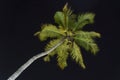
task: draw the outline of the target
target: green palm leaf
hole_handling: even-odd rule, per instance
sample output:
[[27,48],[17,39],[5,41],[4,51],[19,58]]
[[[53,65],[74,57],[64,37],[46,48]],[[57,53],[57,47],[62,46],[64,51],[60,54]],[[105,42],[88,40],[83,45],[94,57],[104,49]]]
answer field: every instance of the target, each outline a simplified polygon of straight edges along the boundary
[[63,12],[59,11],[55,13],[54,18],[55,22],[60,26],[64,27],[65,25],[64,20],[64,16]]
[[93,31],[77,31],[76,30],[75,35],[84,37],[89,38],[100,38],[101,37],[100,33]]
[[74,42],[73,44],[73,48],[71,53],[70,54],[73,60],[75,60],[84,70],[85,68],[85,66],[83,60],[82,54],[80,49],[78,45]]
[[92,52],[90,53],[96,54],[99,50],[99,49],[96,43],[95,43],[93,39],[89,38],[85,38],[81,36],[77,37],[79,36],[73,38],[75,39],[75,40],[78,45],[82,46],[85,50],[90,51]]
[[88,51],[91,51],[91,53],[96,54],[99,50],[98,46],[97,45],[93,39],[94,38],[98,37],[99,39],[101,37],[99,33],[92,31],[91,32],[85,31],[78,31],[75,33],[75,37],[74,38],[77,43],[78,44],[84,48]]
[[[52,56],[57,55],[57,59],[58,65],[61,69],[65,69],[63,68],[67,67],[67,61],[68,55],[69,45],[67,45],[68,41],[69,40],[65,40],[65,42],[53,51],[45,57],[44,56],[44,61],[50,62],[48,61],[50,61],[50,57],[54,57]],[[50,49],[60,41],[60,39],[55,39],[51,41],[50,41],[48,45],[47,45],[45,50],[48,51]]]
[[[45,50],[46,51],[50,50],[50,49],[58,43],[60,43],[58,42],[62,39],[55,39],[53,40],[52,40],[46,45]],[[44,61],[49,62],[50,61],[50,57],[52,57],[56,54],[56,50],[53,51],[46,56],[44,57]]]
[[67,67],[67,59],[69,55],[68,50],[69,52],[69,47],[67,38],[64,43],[57,48],[56,47],[57,59],[58,65],[61,69],[65,69],[63,68]]
[[57,63],[60,68],[63,69],[66,67],[67,67],[67,62],[68,54],[67,50],[66,52],[62,52],[62,51],[61,49],[58,53],[57,58],[57,62],[59,63]]
[[82,29],[85,25],[94,23],[94,20],[95,14],[91,13],[83,13],[85,14],[80,14],[78,17],[77,25],[75,26],[74,31],[77,30]]
[[42,30],[37,32],[38,33],[35,33],[36,36],[37,34],[41,41],[47,40],[45,39],[49,38],[58,38],[62,36],[65,36],[64,31],[61,29],[59,29],[55,26],[51,24],[47,24],[42,26]]

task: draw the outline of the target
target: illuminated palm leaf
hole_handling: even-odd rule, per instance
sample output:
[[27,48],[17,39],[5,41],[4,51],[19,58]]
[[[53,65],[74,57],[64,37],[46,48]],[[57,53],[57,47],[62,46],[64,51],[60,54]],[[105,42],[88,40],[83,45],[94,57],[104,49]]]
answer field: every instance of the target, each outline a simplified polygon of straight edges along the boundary
[[89,31],[85,31],[81,30],[83,31],[77,31],[75,32],[75,36],[80,36],[90,38],[100,38],[101,37],[100,33],[92,31],[87,32]]
[[49,38],[58,38],[62,36],[65,36],[64,31],[60,29],[59,29],[55,26],[51,24],[46,24],[42,26],[42,30],[35,33],[36,36],[37,34],[41,41],[47,40],[45,39]]
[[[53,39],[55,40],[51,40],[46,46],[45,51],[48,51],[49,50],[61,40],[59,39]],[[50,57],[52,57],[56,54],[55,50],[53,51],[46,56],[44,57],[44,61],[49,62],[50,61]]]
[[92,52],[90,53],[96,54],[99,50],[98,46],[97,45],[94,41],[94,40],[89,37],[79,36],[75,36],[77,37],[74,37],[76,43],[85,49],[85,50],[90,51]]
[[85,68],[85,66],[83,60],[82,54],[80,49],[78,45],[74,42],[73,44],[73,48],[71,53],[70,54],[73,60],[75,60],[84,70]]
[[[69,49],[69,45],[67,45],[68,41],[69,40],[65,40],[65,42],[53,51],[45,57],[44,56],[44,61],[48,61],[46,62],[50,61],[50,57],[54,57],[52,56],[57,55],[57,58],[58,64],[62,70],[63,69],[67,66],[67,59],[69,55],[68,53]],[[51,41],[50,42],[46,47],[46,51],[50,49],[61,40],[57,39],[56,39]]]
[[82,13],[84,14],[80,14],[77,19],[77,24],[74,28],[73,30],[75,31],[76,30],[82,29],[85,25],[94,23],[94,20],[95,14],[91,13]]

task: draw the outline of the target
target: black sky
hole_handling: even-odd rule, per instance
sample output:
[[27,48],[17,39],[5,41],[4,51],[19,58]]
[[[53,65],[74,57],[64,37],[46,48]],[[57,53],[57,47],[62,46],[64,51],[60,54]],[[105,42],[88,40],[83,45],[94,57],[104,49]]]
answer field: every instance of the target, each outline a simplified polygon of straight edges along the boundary
[[120,56],[119,47],[119,39],[120,41],[119,35],[120,30],[119,32],[120,23],[119,25],[120,13],[120,2],[117,0],[0,0],[0,80],[5,80],[24,63],[30,58],[34,55],[43,51],[46,42],[40,42],[37,38],[32,35],[41,28],[39,26],[45,23],[54,23],[53,17],[54,13],[58,10],[61,10],[65,3],[68,2],[70,6],[71,6],[75,13],[84,12],[92,12],[96,14],[95,20],[95,24],[91,26],[86,26],[86,28],[84,29],[94,30],[101,33],[102,34],[102,38],[97,41],[98,44],[100,48],[100,53],[99,51],[98,55],[94,56],[88,53],[87,55],[83,49],[83,53],[85,61],[87,68],[86,70],[82,70],[79,66],[70,60],[69,62],[69,66],[63,71],[59,69],[54,60],[50,63],[44,63],[42,59],[40,59],[35,62],[26,70],[20,76],[17,80],[120,80],[120,69],[119,54]]

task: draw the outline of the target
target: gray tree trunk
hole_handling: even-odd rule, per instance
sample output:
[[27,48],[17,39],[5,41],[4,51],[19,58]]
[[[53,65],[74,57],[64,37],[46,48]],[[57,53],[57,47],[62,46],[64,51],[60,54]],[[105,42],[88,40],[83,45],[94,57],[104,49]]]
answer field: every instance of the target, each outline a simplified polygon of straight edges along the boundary
[[45,52],[40,53],[36,55],[31,58],[24,64],[15,72],[6,80],[15,80],[24,70],[28,67],[36,60],[48,54],[54,50],[64,42],[64,39],[62,40],[52,48],[49,50]]

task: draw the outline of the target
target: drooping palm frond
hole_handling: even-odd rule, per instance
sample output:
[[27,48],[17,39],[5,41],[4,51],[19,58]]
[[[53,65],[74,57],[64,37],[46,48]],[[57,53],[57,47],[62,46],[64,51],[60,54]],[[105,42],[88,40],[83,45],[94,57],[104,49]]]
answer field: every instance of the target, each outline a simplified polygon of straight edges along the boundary
[[67,67],[67,61],[69,54],[67,50],[68,49],[64,49],[62,47],[64,46],[59,47],[63,49],[61,50],[59,48],[59,52],[57,49],[57,63],[60,68],[63,69],[66,67]]
[[98,46],[97,45],[94,40],[94,38],[98,38],[96,37],[100,38],[101,36],[99,35],[101,34],[93,31],[90,32],[86,31],[78,31],[77,33],[76,31],[74,38],[77,43],[78,44],[84,48],[86,49],[84,50],[91,51],[91,53],[96,54],[99,50]]
[[74,28],[73,30],[75,31],[76,30],[82,29],[85,25],[94,23],[94,19],[95,15],[94,13],[83,13],[85,14],[80,14],[77,19],[77,24]]
[[67,67],[67,60],[69,55],[69,51],[68,53],[70,46],[68,44],[68,40],[66,39],[64,43],[57,48],[56,47],[57,59],[58,65],[61,69],[65,69],[63,68]]
[[71,53],[70,54],[72,59],[76,61],[74,62],[77,62],[84,70],[85,68],[85,66],[83,60],[82,54],[80,49],[78,45],[74,42],[73,44],[73,48]]
[[47,24],[43,25],[41,29],[42,29],[42,30],[35,33],[35,35],[38,35],[39,39],[42,41],[46,40],[48,38],[58,38],[62,36],[65,36],[64,31],[61,29],[59,29],[55,26],[51,24]]
[[85,35],[87,36],[78,36],[74,37],[75,40],[77,44],[84,48],[85,50],[90,51],[92,52],[90,53],[96,54],[99,50],[98,46],[97,45],[93,39],[89,36]]
[[75,34],[76,36],[80,36],[88,38],[100,38],[101,37],[100,33],[93,31],[76,31]]
[[[69,45],[67,45],[68,41],[69,40],[65,40],[65,42],[53,51],[51,53],[44,57],[44,61],[45,61],[49,62],[51,57],[54,57],[52,56],[57,55],[57,59],[58,65],[61,69],[65,69],[63,68],[67,67],[67,60],[69,53],[68,55]],[[47,50],[51,49],[51,47],[52,47],[60,41],[60,39],[56,39],[51,41],[50,42],[46,47],[46,51],[49,51]]]
[[[55,39],[53,40],[52,40],[46,45],[45,50],[46,51],[50,50],[50,49],[58,43],[60,43],[58,42],[62,39]],[[55,50],[53,51],[46,56],[44,57],[44,61],[49,62],[50,61],[50,57],[52,57],[56,54]]]

